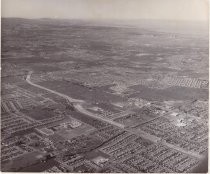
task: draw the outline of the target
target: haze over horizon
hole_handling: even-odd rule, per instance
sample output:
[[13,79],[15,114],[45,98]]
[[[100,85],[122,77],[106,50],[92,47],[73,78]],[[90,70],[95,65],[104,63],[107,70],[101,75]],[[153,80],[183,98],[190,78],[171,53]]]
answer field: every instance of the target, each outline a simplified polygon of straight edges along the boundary
[[117,20],[128,20],[147,19],[168,20],[191,21],[208,21],[208,0],[146,0],[61,0],[44,0],[46,1],[38,0],[2,0],[2,17],[33,18],[46,18],[69,19],[93,19],[100,20],[104,19]]

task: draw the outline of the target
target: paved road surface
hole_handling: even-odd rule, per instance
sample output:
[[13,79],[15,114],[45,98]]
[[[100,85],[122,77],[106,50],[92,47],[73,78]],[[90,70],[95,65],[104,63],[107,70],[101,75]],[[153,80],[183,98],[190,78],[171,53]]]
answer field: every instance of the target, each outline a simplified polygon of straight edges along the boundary
[[33,83],[30,79],[32,72],[30,71],[26,78],[27,83],[29,83],[31,85],[36,87],[47,91],[57,95],[66,99],[70,102],[73,103],[74,108],[81,113],[82,113],[89,116],[100,120],[108,123],[118,127],[120,128],[124,128],[124,125],[118,123],[113,121],[110,119],[104,118],[99,116],[99,115],[92,113],[88,111],[84,108],[83,108],[81,104],[85,102],[82,100],[72,98],[66,95],[50,89],[37,84]]
[[47,88],[40,85],[36,84],[32,82],[31,81],[30,79],[32,72],[30,71],[26,78],[26,80],[29,84],[38,88],[40,88],[47,91],[55,94],[68,100],[72,103],[76,103],[74,102],[81,103],[85,101],[82,100],[74,99],[66,95],[53,90]]
[[[154,136],[148,136],[148,134],[146,132],[142,131],[142,132],[137,131],[137,132],[131,129],[127,129],[124,125],[116,122],[110,119],[105,118],[86,110],[87,109],[83,108],[82,103],[86,102],[85,101],[72,98],[66,95],[53,90],[47,88],[34,83],[30,81],[30,79],[32,72],[28,72],[30,73],[27,76],[26,81],[31,85],[47,91],[57,95],[66,99],[70,102],[73,103],[74,108],[79,112],[91,117],[95,118],[99,120],[103,121],[118,127],[120,128],[124,128],[126,130],[131,133],[136,134],[152,141],[156,143],[157,143],[158,140],[159,142],[159,138],[154,138]],[[197,158],[201,159],[204,157],[201,155],[199,155],[196,153],[189,152],[185,150],[168,143],[164,142],[161,143],[169,147],[182,152],[189,155],[193,156]]]

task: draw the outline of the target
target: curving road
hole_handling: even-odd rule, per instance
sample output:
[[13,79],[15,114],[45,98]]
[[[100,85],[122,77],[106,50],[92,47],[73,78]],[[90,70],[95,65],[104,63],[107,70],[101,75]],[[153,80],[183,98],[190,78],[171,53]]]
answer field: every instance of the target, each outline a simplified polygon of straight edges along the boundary
[[[83,109],[82,103],[86,102],[85,101],[72,98],[66,95],[53,90],[47,88],[37,84],[33,83],[30,79],[32,72],[29,72],[29,73],[26,78],[26,81],[31,85],[36,87],[47,91],[57,95],[66,99],[70,102],[73,103],[74,108],[79,112],[86,115],[91,117],[108,123],[118,127],[121,128],[122,128],[129,132],[145,138],[156,143],[161,140],[158,139],[160,138],[150,135],[143,131],[135,131],[127,128],[122,124],[116,122],[110,119],[102,117],[99,115],[92,113],[84,108]],[[204,158],[203,155],[200,155],[196,153],[190,152],[180,148],[168,143],[164,142],[161,143],[171,148],[181,152],[199,159],[203,159]]]
[[47,91],[57,95],[64,98],[68,100],[69,102],[73,103],[77,102],[75,103],[80,103],[84,102],[83,100],[75,99],[72,98],[66,95],[50,89],[34,83],[30,80],[32,72],[33,71],[30,71],[26,78],[26,81],[31,85],[36,87]]
[[119,123],[113,121],[109,119],[102,117],[99,116],[99,115],[92,113],[88,111],[84,108],[82,107],[82,103],[86,102],[83,100],[75,99],[70,97],[66,95],[53,90],[42,86],[34,83],[30,80],[32,73],[32,71],[30,71],[27,76],[26,78],[26,82],[30,84],[31,85],[36,87],[47,91],[57,95],[68,100],[71,103],[73,103],[74,108],[79,112],[94,118],[108,123],[118,127],[120,128],[124,128],[125,126]]

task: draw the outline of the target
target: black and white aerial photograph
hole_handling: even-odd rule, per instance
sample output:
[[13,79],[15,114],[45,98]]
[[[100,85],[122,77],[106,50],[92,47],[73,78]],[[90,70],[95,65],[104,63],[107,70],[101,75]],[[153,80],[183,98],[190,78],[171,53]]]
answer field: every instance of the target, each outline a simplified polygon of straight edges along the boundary
[[1,5],[1,158],[1,172],[72,173],[208,173],[208,152],[209,80],[209,0],[203,0],[2,0]]

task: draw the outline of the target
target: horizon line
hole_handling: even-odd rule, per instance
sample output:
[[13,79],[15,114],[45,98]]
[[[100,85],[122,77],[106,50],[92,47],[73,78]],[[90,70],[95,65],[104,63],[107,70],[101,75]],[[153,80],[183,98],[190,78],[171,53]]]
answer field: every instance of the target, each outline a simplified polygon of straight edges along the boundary
[[86,21],[84,20],[89,21],[140,21],[140,20],[144,21],[142,20],[146,21],[144,20],[151,21],[169,21],[186,22],[199,22],[203,23],[205,22],[209,23],[209,20],[189,20],[185,19],[181,20],[169,19],[163,19],[147,18],[149,19],[145,18],[141,18],[137,19],[139,18],[131,19],[121,19],[105,18],[101,19],[93,18],[67,18],[51,17],[47,17],[35,18],[19,17],[9,17],[1,16],[1,19],[5,18],[14,19],[20,19],[37,20],[41,20],[45,19],[52,20],[81,20]]

